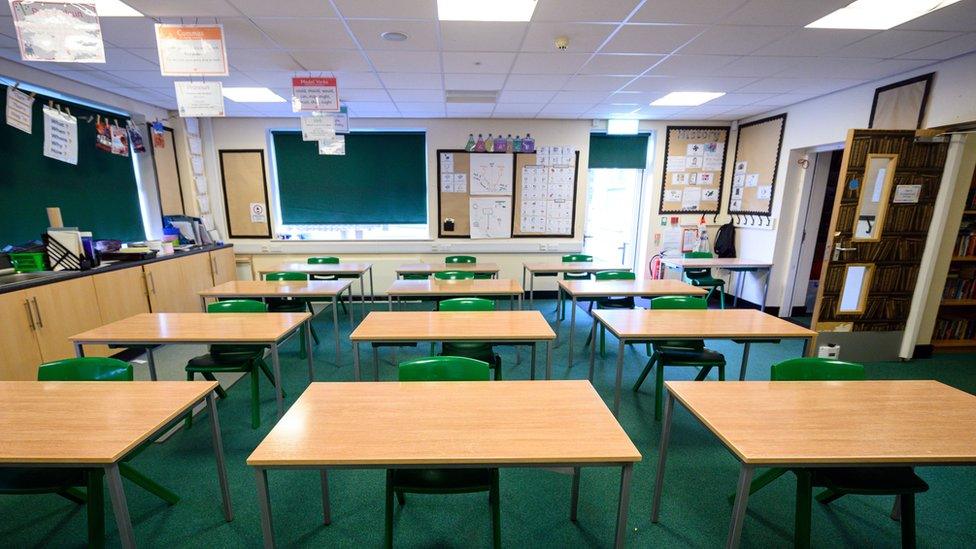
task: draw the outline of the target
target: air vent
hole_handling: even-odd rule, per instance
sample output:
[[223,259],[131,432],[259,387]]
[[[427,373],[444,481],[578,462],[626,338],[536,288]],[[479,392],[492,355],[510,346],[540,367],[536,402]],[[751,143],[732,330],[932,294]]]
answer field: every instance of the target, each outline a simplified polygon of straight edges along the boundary
[[492,104],[497,102],[498,90],[448,90],[446,93],[446,103],[485,103]]

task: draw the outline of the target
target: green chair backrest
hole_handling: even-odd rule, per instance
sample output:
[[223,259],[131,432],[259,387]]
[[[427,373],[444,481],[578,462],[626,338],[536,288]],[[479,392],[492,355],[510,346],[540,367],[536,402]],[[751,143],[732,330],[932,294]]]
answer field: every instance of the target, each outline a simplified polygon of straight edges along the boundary
[[683,309],[687,310],[702,309],[707,309],[707,303],[706,298],[689,296],[664,296],[651,299],[650,301],[651,309],[665,310],[670,309]]
[[308,264],[336,264],[340,263],[339,258],[331,256],[325,256],[321,257],[310,257],[306,260]]
[[787,360],[771,366],[771,381],[860,381],[865,379],[864,365],[831,359],[812,357],[806,357]]
[[456,255],[454,256],[447,256],[445,259],[445,263],[455,263],[476,264],[477,260],[475,256],[461,255]]
[[[684,270],[684,274],[690,279],[704,278],[710,276],[711,276],[711,268],[690,268]],[[710,252],[686,252],[683,257],[690,259],[708,259],[713,258],[713,254]]]
[[81,357],[61,360],[43,364],[39,367],[37,377],[38,381],[133,381],[133,369],[131,365],[118,359],[102,357]]
[[488,381],[490,369],[488,363],[471,358],[448,356],[434,356],[407,361],[399,364],[398,375],[400,381]]
[[636,280],[636,275],[634,272],[622,271],[600,271],[595,273],[595,280]]
[[437,279],[446,280],[461,280],[474,279],[476,275],[472,272],[462,271],[444,271],[434,273],[434,277]]
[[562,258],[562,262],[593,262],[593,258],[592,255],[580,254],[572,254],[568,255],[564,255]]
[[308,274],[296,272],[273,272],[265,274],[265,280],[270,281],[308,281]]
[[684,255],[685,258],[694,259],[708,259],[713,258],[713,254],[710,252],[686,252]]
[[267,312],[267,305],[259,301],[251,300],[230,300],[207,304],[207,313],[248,313]]
[[429,275],[424,273],[407,273],[402,275],[403,280],[425,280],[429,278]]
[[456,312],[479,311],[495,311],[495,301],[487,299],[481,298],[461,297],[463,298],[454,298],[441,301],[438,307],[440,311]]

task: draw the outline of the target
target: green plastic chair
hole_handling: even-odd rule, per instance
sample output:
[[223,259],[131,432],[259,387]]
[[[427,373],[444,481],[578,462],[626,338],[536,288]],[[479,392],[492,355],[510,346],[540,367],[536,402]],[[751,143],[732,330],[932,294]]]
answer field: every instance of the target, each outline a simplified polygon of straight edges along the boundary
[[[725,381],[725,356],[715,351],[705,348],[703,340],[652,340],[653,353],[633,387],[633,391],[637,392],[652,369],[657,365],[655,384],[655,420],[661,419],[663,405],[664,368],[668,366],[683,367],[695,367],[701,369],[694,381],[703,381],[713,368],[717,368],[719,381]],[[707,310],[706,298],[686,296],[666,296],[652,299],[650,303],[652,310]]]
[[443,271],[434,273],[434,278],[442,280],[469,280],[475,278],[474,273],[466,271]]
[[[602,297],[590,302],[588,310],[592,316],[592,310],[595,304],[597,309],[635,309],[635,299],[631,296],[625,297]],[[599,281],[622,280],[636,280],[636,274],[628,271],[599,271],[594,274],[594,280]],[[605,357],[605,344],[606,340],[605,327],[601,323],[600,328],[600,351],[601,357]],[[584,344],[585,349],[591,342],[592,332],[587,338]]]
[[[561,261],[564,263],[577,263],[579,262],[590,263],[594,261],[592,255],[580,254],[570,254],[562,256]],[[588,280],[592,278],[591,274],[587,272],[565,272],[562,276],[564,280]],[[559,310],[559,301],[557,296],[557,312],[560,319],[565,319],[565,310]],[[556,273],[537,273],[537,276],[550,276]],[[562,291],[557,289],[558,292]]]
[[[928,490],[928,484],[914,473],[913,467],[846,467],[802,468],[792,469],[797,478],[794,542],[796,547],[810,547],[812,491],[814,487],[826,488],[814,499],[825,505],[845,495],[892,495],[897,497],[900,512],[902,547],[915,547],[915,494],[922,493]],[[859,364],[821,358],[805,357],[792,359],[772,365],[770,377],[772,381],[860,381],[865,379],[864,367]],[[750,485],[750,495],[786,473],[787,469],[773,468],[757,476]]]
[[[253,429],[257,429],[260,425],[259,373],[263,372],[270,382],[275,385],[274,376],[263,358],[266,346],[258,345],[220,344],[210,346],[207,354],[190,359],[185,369],[188,381],[192,381],[197,373],[209,381],[216,381],[214,373],[242,372],[250,374],[251,402],[251,424]],[[208,304],[207,313],[254,313],[267,312],[267,305],[259,301],[247,300],[229,300]],[[224,389],[218,386],[216,390],[219,398],[226,398],[227,394]],[[192,414],[186,420],[186,428],[192,427]]]
[[[441,356],[457,356],[471,358],[488,363],[494,373],[494,380],[502,380],[502,365],[500,356],[494,352],[491,344],[482,342],[443,342]],[[463,297],[448,299],[440,302],[439,311],[454,311],[459,312],[478,311],[494,311],[496,307],[495,301],[482,298]]]
[[[340,264],[340,258],[333,256],[321,256],[319,257],[311,257],[307,258],[307,264]],[[340,274],[334,275],[311,275],[310,280],[337,280],[343,278],[359,278],[359,274],[348,274],[344,275]],[[341,299],[337,302],[345,315],[347,311],[345,303]]]
[[[314,314],[314,310],[310,300],[299,298],[271,298],[266,300],[268,307],[268,312],[308,312]],[[293,272],[272,272],[265,274],[265,281],[305,281],[309,280],[309,275],[305,273]],[[299,343],[300,347],[299,354],[300,358],[306,358],[306,338],[304,329],[299,331]],[[312,338],[317,346],[321,342],[312,324],[311,329]]]
[[[447,468],[443,469],[387,469],[385,533],[385,547],[393,548],[394,495],[401,507],[406,504],[404,493],[447,494],[489,492],[494,549],[501,547],[499,473],[497,468]],[[407,382],[432,381],[489,381],[489,364],[471,358],[439,356],[422,358],[402,363],[398,367],[399,380]]]
[[[709,288],[709,292],[706,296],[706,301],[711,298],[713,292],[718,292],[720,299],[720,307],[724,310],[724,298],[725,294],[724,289],[725,283],[724,279],[713,277],[710,268],[694,269],[684,269],[684,275],[693,286]],[[683,257],[691,259],[708,259],[713,258],[712,252],[686,252]]]
[[405,280],[427,280],[429,277],[429,275],[424,273],[406,273],[400,276]]
[[[476,264],[478,259],[474,256],[464,255],[456,255],[454,256],[447,256],[445,259],[445,263],[452,264]],[[474,273],[474,279],[492,279],[492,273]]]

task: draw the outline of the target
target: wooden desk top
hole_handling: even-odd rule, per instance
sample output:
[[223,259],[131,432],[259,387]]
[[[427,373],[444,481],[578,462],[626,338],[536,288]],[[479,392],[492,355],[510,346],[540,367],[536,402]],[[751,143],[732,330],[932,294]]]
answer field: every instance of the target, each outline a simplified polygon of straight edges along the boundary
[[701,338],[727,339],[772,338],[816,338],[816,332],[771,315],[753,309],[697,310],[596,310],[592,313],[599,317],[615,336],[630,339]]
[[451,312],[370,312],[349,336],[354,341],[538,341],[555,339],[555,334],[541,313],[534,311]]
[[770,268],[772,264],[768,261],[762,261],[745,258],[666,258],[661,261],[666,265],[672,267],[695,268],[729,268],[733,269],[738,268]]
[[733,451],[744,463],[764,465],[783,464],[953,463],[976,462],[976,396],[934,381],[778,382],[687,382],[667,381],[666,388]]
[[516,281],[509,279],[491,279],[445,280],[434,279],[420,280],[410,280],[396,279],[387,291],[388,295],[406,296],[443,295],[471,296],[486,295],[514,295],[523,293],[521,285]]
[[14,464],[39,463],[91,463],[104,464],[117,462],[130,451],[145,441],[156,431],[178,417],[215,388],[218,383],[209,381],[105,382],[23,382],[0,382],[0,463]]
[[140,343],[274,343],[311,317],[308,313],[143,313],[71,336],[69,340],[74,342],[114,344]]
[[580,297],[642,296],[656,296],[679,295],[702,296],[708,294],[707,290],[674,279],[654,280],[640,279],[642,280],[558,280],[558,285],[570,295]]
[[531,272],[587,272],[610,271],[631,271],[632,269],[623,265],[619,264],[592,262],[524,262],[523,267]]
[[289,262],[275,265],[271,267],[267,267],[259,269],[259,274],[263,274],[273,272],[298,272],[310,274],[351,274],[349,273],[361,274],[373,267],[371,263],[349,263],[327,264],[311,264],[299,262]]
[[349,286],[353,283],[354,279],[342,279],[333,281],[319,281],[315,280],[303,281],[230,281],[197,293],[201,296],[209,297],[333,297],[347,290]]
[[379,466],[419,464],[535,464],[628,463],[640,461],[642,457],[592,386],[587,381],[493,381],[485,382],[442,382],[312,383],[246,461],[250,466],[287,466],[316,465]]
[[494,263],[416,263],[400,265],[396,270],[397,274],[409,273],[414,274],[430,274],[438,272],[453,271],[460,271],[482,273],[496,273],[500,270],[498,265]]

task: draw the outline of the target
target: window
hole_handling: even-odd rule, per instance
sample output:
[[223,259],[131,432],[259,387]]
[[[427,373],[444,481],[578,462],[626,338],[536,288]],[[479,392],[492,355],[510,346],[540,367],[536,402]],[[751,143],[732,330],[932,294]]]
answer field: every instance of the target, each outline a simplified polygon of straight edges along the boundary
[[319,155],[316,141],[303,141],[300,131],[271,131],[279,220],[276,232],[281,239],[337,240],[429,239],[427,212],[427,159],[425,134],[421,132],[354,132],[346,135],[346,155]]

